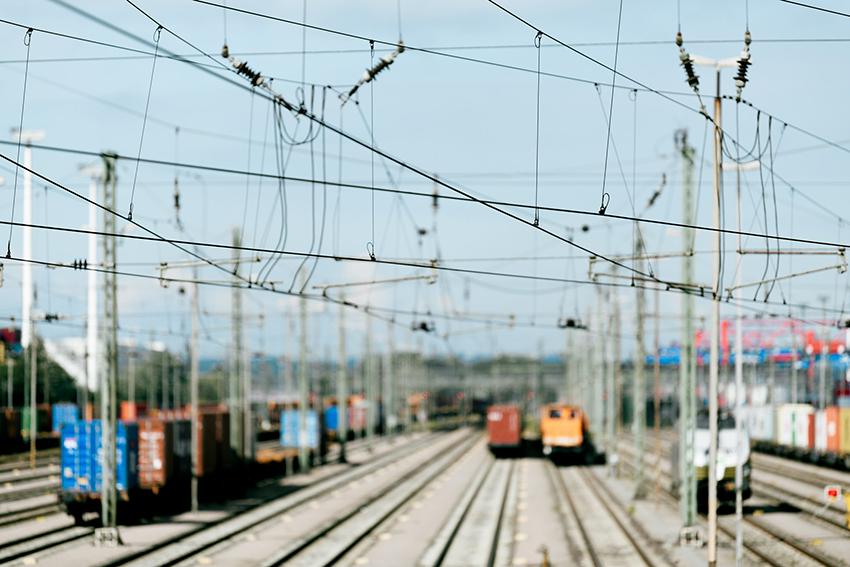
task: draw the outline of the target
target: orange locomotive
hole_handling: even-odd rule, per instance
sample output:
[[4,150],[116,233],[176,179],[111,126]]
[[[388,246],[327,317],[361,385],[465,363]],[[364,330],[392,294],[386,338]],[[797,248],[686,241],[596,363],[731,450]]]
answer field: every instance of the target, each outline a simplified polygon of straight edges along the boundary
[[583,453],[588,451],[590,443],[588,422],[587,417],[580,407],[561,403],[542,406],[540,417],[540,432],[543,449],[543,454],[548,456],[557,453]]

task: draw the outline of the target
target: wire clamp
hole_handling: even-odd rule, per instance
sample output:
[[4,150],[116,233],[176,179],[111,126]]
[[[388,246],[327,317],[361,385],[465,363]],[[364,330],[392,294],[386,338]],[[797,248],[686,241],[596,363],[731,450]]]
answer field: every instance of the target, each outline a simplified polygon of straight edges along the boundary
[[601,205],[598,212],[599,215],[605,215],[610,201],[610,194],[606,192],[602,194]]

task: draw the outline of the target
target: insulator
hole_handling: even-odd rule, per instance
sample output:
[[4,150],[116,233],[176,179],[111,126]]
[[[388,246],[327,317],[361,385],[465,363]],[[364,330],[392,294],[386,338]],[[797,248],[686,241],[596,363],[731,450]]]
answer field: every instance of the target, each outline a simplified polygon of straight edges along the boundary
[[261,85],[263,81],[263,77],[260,73],[255,71],[248,66],[246,62],[239,62],[233,64],[238,74],[242,75],[250,79],[252,85],[256,87]]
[[735,83],[738,89],[742,89],[748,81],[747,74],[748,68],[751,64],[750,54],[748,50],[742,51],[742,54],[738,61],[738,72],[735,78]]
[[681,31],[680,31],[676,33],[675,41],[676,45],[681,48],[683,44],[683,37]]
[[686,73],[687,78],[686,81],[691,88],[697,90],[699,86],[699,78],[696,74],[694,68],[693,60],[689,54],[684,49],[680,49],[680,62]]

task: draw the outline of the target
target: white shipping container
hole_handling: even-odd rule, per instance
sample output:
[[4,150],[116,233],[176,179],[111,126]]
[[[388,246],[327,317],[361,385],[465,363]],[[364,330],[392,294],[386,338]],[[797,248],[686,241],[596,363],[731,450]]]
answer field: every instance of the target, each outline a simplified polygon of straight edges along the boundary
[[777,411],[777,435],[776,439],[777,443],[791,447],[809,448],[809,416],[814,413],[813,407],[808,404],[785,404],[780,406]]
[[821,410],[815,412],[814,426],[815,425],[814,445],[815,450],[821,452],[826,452],[827,448],[828,430],[827,432],[828,422],[826,412]]
[[744,406],[744,420],[750,439],[760,441],[775,441],[775,408],[772,406]]

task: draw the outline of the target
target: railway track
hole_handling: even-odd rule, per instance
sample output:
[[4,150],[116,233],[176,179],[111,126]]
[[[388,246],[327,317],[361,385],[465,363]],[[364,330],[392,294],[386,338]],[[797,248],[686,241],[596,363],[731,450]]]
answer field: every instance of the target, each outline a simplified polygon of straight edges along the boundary
[[[827,538],[803,539],[759,516],[747,514],[743,517],[745,526],[744,545],[747,552],[760,562],[777,567],[788,565],[790,561],[800,565],[848,565],[846,557],[826,552],[818,548],[814,541],[821,541]],[[672,506],[678,506],[678,501],[669,489],[670,483],[669,460],[663,459],[658,470],[665,482],[661,492],[662,497]],[[718,531],[734,542],[735,534],[734,517],[720,516],[718,520]],[[836,526],[827,523],[823,526],[829,530],[832,536],[847,538],[849,533],[837,530]],[[618,451],[634,456],[631,447],[623,443],[618,443]],[[630,458],[620,461],[628,468],[634,467]],[[649,465],[656,464],[650,460],[656,455],[645,455],[645,463]],[[806,518],[813,522],[819,522],[817,518]]]
[[[813,515],[812,521],[825,523],[839,529],[839,534],[846,535],[846,516],[833,506],[825,508],[822,493],[824,486],[831,483],[843,486],[846,490],[850,489],[850,475],[830,470],[817,471],[815,466],[766,455],[751,453],[752,470],[751,487],[754,495],[787,503],[803,511]],[[669,460],[669,448],[662,448],[662,456]],[[670,440],[669,433],[662,436],[666,440]],[[793,487],[789,487],[789,480]]]
[[672,564],[669,560],[657,552],[649,538],[637,530],[636,525],[628,519],[626,511],[620,508],[599,480],[584,467],[568,467],[553,471],[554,481],[561,485],[559,491],[565,495],[572,519],[581,535],[581,546],[586,559],[583,563],[596,567],[612,565],[641,565],[651,566]]
[[[299,483],[299,489],[284,496],[260,504],[250,509],[204,525],[158,542],[154,546],[146,545],[144,549],[122,555],[104,565],[174,565],[186,560],[204,562],[207,557],[218,550],[224,550],[238,543],[243,543],[250,533],[271,520],[282,522],[280,518],[287,517],[291,520],[290,512],[296,508],[314,509],[316,497],[336,493],[351,482],[362,482],[365,477],[376,474],[378,470],[391,465],[408,455],[435,441],[435,435],[420,435],[404,444],[383,440],[375,444],[374,453],[370,453],[371,460],[355,466],[345,467],[342,472],[324,473],[321,468],[315,470],[312,477],[292,476],[292,483]],[[371,449],[363,446],[360,450],[368,453]]]
[[[60,510],[59,505],[50,506],[42,504],[39,509],[29,509],[17,511],[22,516],[18,518],[9,517],[9,524],[23,523],[27,520],[39,519],[39,524],[23,524],[17,529],[26,535],[0,543],[0,564],[21,559],[31,562],[36,562],[47,556],[60,557],[63,552],[76,553],[81,541],[85,541],[93,532],[92,528],[73,526],[69,517],[59,513],[51,514],[50,512]],[[216,522],[209,522],[188,530],[183,529],[181,534],[159,543],[160,545],[179,544],[184,539],[207,529],[213,529],[228,520],[239,517],[258,506],[242,506],[238,511]],[[394,445],[394,441],[381,440],[370,445],[364,441],[358,440],[349,444],[349,455],[356,460],[358,455],[377,455],[382,458],[391,453],[386,447]],[[120,558],[106,560],[104,564],[120,564],[139,559],[150,553],[151,549],[138,550],[138,545],[136,550],[111,555]],[[333,472],[327,472],[344,465],[336,465],[326,468],[322,467],[314,470],[318,482],[333,480]],[[296,491],[291,495],[297,495],[300,488],[310,486],[300,474],[286,480],[295,484]],[[416,445],[427,443],[429,436],[414,436]],[[59,524],[47,529],[37,529],[42,521]],[[364,467],[346,467],[354,472]],[[151,565],[160,565],[159,561],[152,561]],[[0,526],[4,517],[0,516]],[[130,531],[136,528],[125,528]],[[32,534],[33,529],[39,530]]]

